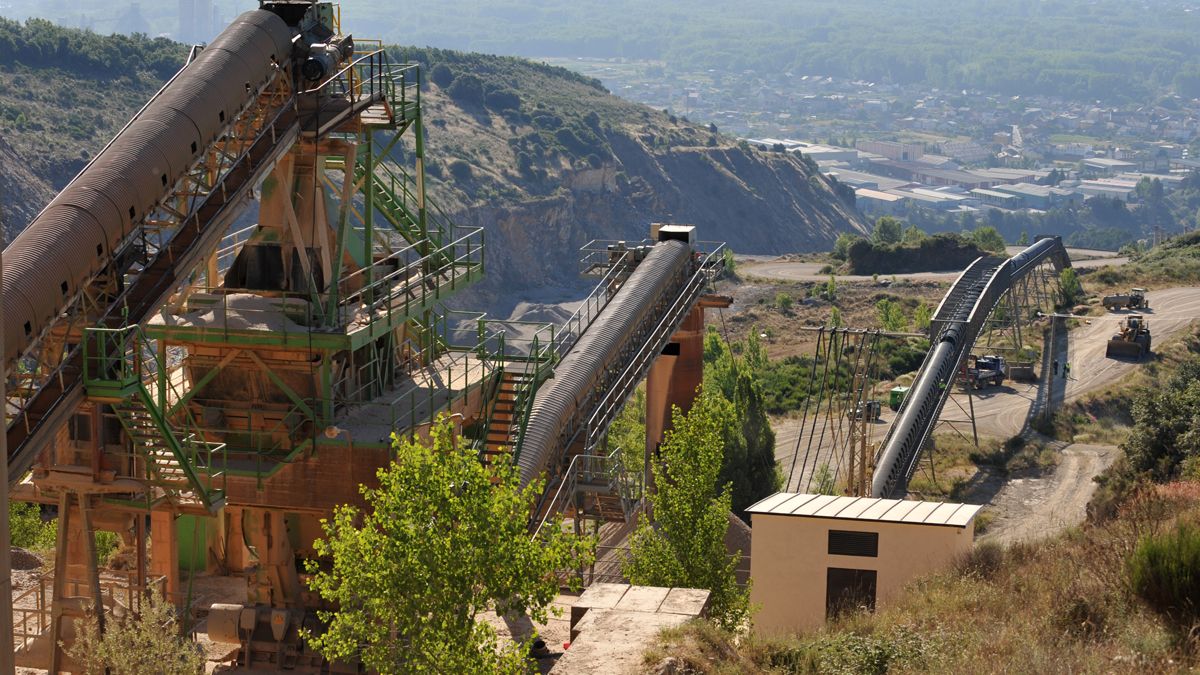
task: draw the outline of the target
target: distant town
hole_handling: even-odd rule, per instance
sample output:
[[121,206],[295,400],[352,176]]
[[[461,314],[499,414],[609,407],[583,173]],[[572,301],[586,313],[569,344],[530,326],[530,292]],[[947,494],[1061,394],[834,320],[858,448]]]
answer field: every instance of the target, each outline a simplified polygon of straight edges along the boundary
[[1169,194],[1200,166],[1200,147],[1195,146],[1200,126],[1200,101],[1171,96],[1146,105],[1115,107],[1043,97],[1004,97],[976,91],[951,92],[794,73],[766,76],[752,72],[672,75],[660,64],[607,60],[551,60],[601,80],[613,93],[702,122],[716,124],[720,130],[766,150],[799,153],[815,162],[822,172],[853,188],[858,206],[866,215],[901,214],[919,208],[950,214],[990,209],[1037,212],[1076,205],[1097,196],[1137,205],[1139,181],[1157,179]]

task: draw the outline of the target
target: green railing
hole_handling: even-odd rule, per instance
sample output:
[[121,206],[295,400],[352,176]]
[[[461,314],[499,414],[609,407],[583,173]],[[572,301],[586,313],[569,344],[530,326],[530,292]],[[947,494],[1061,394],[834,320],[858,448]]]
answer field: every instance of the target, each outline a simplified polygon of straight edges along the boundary
[[[134,446],[138,451],[137,426],[132,417],[132,410],[143,411],[161,437],[163,447],[173,455],[191,490],[208,510],[220,504],[227,486],[227,475],[224,470],[228,460],[225,444],[205,441],[202,431],[186,405],[171,405],[175,401],[184,402],[184,395],[173,382],[163,361],[137,325],[114,329],[96,327],[85,329],[83,345],[84,383],[89,395],[119,401],[125,404],[126,410],[116,406],[117,416]],[[144,457],[148,479],[157,476],[161,488],[169,489],[157,460],[148,454]],[[204,479],[197,471],[198,466],[204,468]],[[181,427],[185,435],[176,434],[176,427]],[[144,445],[139,449],[150,450],[152,446]]]

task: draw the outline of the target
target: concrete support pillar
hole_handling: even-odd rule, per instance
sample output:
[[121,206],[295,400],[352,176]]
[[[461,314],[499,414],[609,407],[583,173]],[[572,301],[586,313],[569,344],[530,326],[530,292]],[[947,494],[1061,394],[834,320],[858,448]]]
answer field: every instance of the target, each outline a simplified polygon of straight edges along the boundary
[[228,506],[224,509],[225,526],[221,529],[224,537],[223,548],[225,555],[224,565],[227,571],[232,574],[238,574],[244,572],[247,566],[248,556],[248,551],[245,545],[245,533],[243,527],[243,508]]
[[151,514],[151,548],[150,571],[152,577],[166,577],[166,594],[173,602],[180,598],[181,585],[180,581],[178,537],[174,513],[155,509]]
[[693,307],[664,351],[656,360],[647,377],[646,418],[646,451],[648,457],[654,452],[671,424],[672,407],[677,406],[686,413],[691,407],[703,379],[704,308],[699,304]]
[[257,553],[258,563],[249,580],[250,603],[280,608],[303,608],[303,588],[299,580],[285,512],[259,509],[245,509],[244,527],[251,545]]

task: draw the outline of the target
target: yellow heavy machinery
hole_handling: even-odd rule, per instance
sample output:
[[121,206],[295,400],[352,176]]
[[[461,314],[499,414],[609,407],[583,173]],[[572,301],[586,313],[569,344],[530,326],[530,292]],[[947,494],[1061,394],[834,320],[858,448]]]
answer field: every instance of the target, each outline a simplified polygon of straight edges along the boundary
[[1122,357],[1131,357],[1139,360],[1151,351],[1151,335],[1148,322],[1142,315],[1131,315],[1124,318],[1119,324],[1119,330],[1110,339],[1107,345],[1106,354],[1107,358]]

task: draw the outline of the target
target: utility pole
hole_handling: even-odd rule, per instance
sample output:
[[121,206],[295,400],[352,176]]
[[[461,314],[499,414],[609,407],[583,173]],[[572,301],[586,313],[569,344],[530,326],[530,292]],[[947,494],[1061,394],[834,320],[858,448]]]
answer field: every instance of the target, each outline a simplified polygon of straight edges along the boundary
[[[6,433],[0,433],[0,455],[3,459],[0,463],[0,493],[3,497],[4,508],[0,509],[0,636],[8,635],[7,643],[0,646],[0,675],[11,675],[15,673],[14,630],[12,609],[11,554],[11,538],[9,518],[9,486]],[[4,429],[7,430],[6,377],[7,373],[3,371],[4,366],[0,364],[0,404],[5,406],[5,414],[0,417],[4,423]],[[6,244],[2,206],[0,204],[0,277],[3,273],[3,250]],[[4,353],[3,332],[0,332],[0,354]],[[4,315],[3,296],[0,294],[0,316]]]

